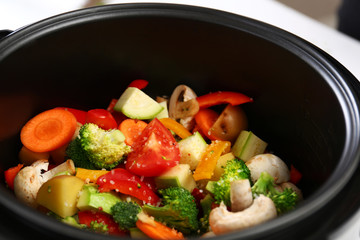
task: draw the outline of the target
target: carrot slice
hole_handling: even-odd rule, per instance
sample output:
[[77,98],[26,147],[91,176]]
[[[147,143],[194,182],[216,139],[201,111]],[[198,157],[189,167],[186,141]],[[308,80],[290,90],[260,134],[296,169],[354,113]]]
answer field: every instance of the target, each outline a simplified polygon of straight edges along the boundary
[[182,233],[177,231],[174,229],[168,227],[161,223],[156,221],[152,221],[152,224],[144,222],[140,220],[137,220],[136,225],[139,229],[149,237],[153,239],[184,239],[184,237]]
[[144,128],[147,126],[147,123],[141,120],[131,119],[125,119],[125,120],[121,122],[118,128],[125,136],[125,143],[130,146],[133,144],[137,137],[139,137]]
[[69,142],[72,138],[76,130],[77,126],[77,121],[74,115],[70,112],[63,109],[52,109],[43,112],[37,115],[28,121],[23,127],[20,134],[21,141],[25,147],[32,151],[37,152],[46,152],[54,150],[60,147]]

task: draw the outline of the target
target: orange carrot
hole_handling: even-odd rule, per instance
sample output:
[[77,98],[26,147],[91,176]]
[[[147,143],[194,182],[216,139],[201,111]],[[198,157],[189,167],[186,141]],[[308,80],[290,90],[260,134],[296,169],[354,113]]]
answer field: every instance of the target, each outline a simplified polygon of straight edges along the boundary
[[152,224],[144,222],[140,220],[137,220],[136,225],[139,229],[149,237],[153,239],[184,239],[184,237],[182,233],[177,231],[174,229],[168,227],[161,223],[156,221],[152,221]]
[[52,109],[43,112],[37,115],[28,121],[23,127],[20,134],[21,141],[25,147],[34,152],[46,152],[54,150],[60,147],[69,142],[72,138],[76,130],[77,126],[77,121],[75,117],[71,112],[61,109]]
[[147,125],[147,123],[141,120],[131,119],[124,119],[120,124],[118,128],[125,136],[125,142],[126,144],[131,146],[139,135],[140,135],[142,131]]

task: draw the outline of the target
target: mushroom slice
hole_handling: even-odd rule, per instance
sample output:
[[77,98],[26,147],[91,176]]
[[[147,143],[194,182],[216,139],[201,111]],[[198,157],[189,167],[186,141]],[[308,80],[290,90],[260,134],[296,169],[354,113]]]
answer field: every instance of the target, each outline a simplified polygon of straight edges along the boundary
[[[194,116],[197,112],[199,110],[199,106],[196,100],[197,95],[191,88],[185,85],[178,85],[174,90],[170,98],[169,103],[169,117],[175,120],[179,120],[182,125],[189,130],[194,126]],[[183,108],[185,104],[186,108]],[[193,101],[188,101],[193,99]]]
[[279,184],[284,182],[288,182],[290,179],[290,172],[286,164],[278,157],[272,154],[260,154],[253,157],[246,162],[246,164],[249,169],[251,173],[251,177],[253,182],[256,182],[260,176],[262,172],[266,171],[267,172],[274,178],[276,184]]
[[219,207],[213,209],[210,214],[209,219],[209,223],[212,230],[216,235],[223,234],[238,230],[241,230],[258,225],[274,218],[277,216],[276,208],[273,202],[270,198],[263,195],[256,198],[251,206],[242,211],[236,212],[229,212],[225,204],[221,203]]
[[232,212],[236,212],[244,210],[244,209],[249,207],[253,202],[253,197],[251,189],[250,181],[247,179],[243,179],[239,180],[236,180],[230,183],[230,190],[231,208]]

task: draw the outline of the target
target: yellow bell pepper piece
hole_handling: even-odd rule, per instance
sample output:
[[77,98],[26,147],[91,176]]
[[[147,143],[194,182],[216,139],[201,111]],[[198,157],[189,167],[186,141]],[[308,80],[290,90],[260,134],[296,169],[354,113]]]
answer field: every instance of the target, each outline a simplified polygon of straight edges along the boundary
[[97,179],[101,176],[109,172],[110,171],[104,170],[93,170],[82,168],[76,168],[76,174],[75,176],[87,182],[91,182],[96,183]]
[[231,148],[231,142],[227,141],[224,141],[217,140],[213,141],[209,144],[196,168],[194,173],[193,176],[195,180],[196,181],[204,179],[211,179],[214,173],[214,171],[216,167],[217,162],[221,155],[230,152]]
[[183,139],[184,138],[188,137],[192,135],[183,125],[174,120],[170,118],[163,118],[158,120],[167,128],[171,130],[181,138]]

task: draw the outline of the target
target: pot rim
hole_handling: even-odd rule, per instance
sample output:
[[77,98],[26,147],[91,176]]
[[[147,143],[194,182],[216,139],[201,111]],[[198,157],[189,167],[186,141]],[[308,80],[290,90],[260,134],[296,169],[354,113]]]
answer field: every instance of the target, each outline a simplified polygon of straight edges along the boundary
[[[256,36],[279,46],[294,54],[313,67],[331,87],[340,102],[344,115],[346,128],[344,149],[338,165],[327,181],[314,193],[292,212],[256,227],[239,232],[221,236],[222,239],[233,239],[241,237],[262,236],[267,236],[272,233],[281,231],[289,226],[302,221],[326,206],[344,187],[351,178],[358,165],[360,157],[360,134],[359,102],[354,89],[360,85],[354,76],[332,57],[317,47],[303,39],[282,29],[254,19],[235,14],[214,9],[180,4],[160,3],[128,3],[124,4],[114,4],[77,10],[54,16],[16,30],[0,41],[0,61],[18,47],[24,41],[32,40],[44,34],[49,34],[60,29],[86,22],[115,18],[138,17],[156,17],[160,16],[193,20],[219,25],[248,33]],[[64,226],[60,224],[14,200],[13,196],[0,194],[0,202],[13,212],[23,217],[25,221],[35,223],[39,226],[46,226],[52,231],[74,237],[78,235],[90,239],[99,239],[98,234],[92,234],[70,227],[64,232]],[[342,174],[341,180],[334,177]],[[106,238],[110,236],[100,236]]]

